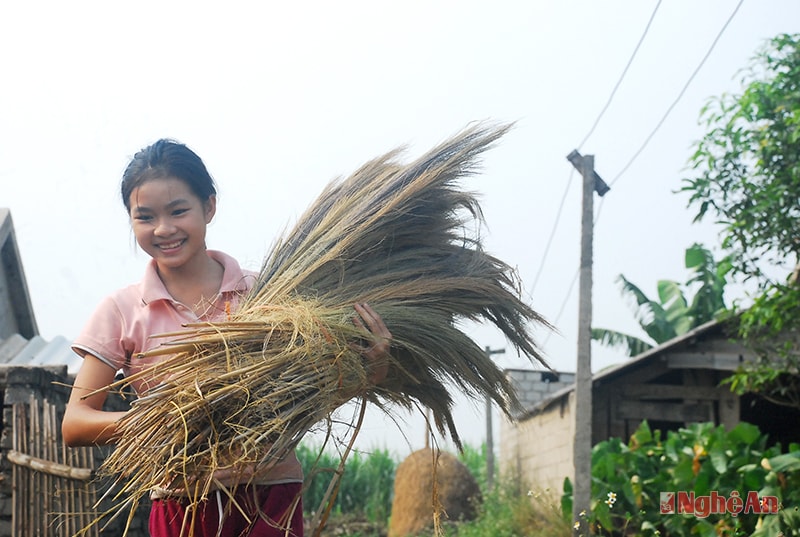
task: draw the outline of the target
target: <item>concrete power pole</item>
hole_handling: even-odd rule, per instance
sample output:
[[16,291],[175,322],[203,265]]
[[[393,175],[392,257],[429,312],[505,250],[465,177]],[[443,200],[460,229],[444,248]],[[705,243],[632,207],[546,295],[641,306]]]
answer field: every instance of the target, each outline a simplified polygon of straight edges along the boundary
[[[487,490],[491,491],[493,487],[494,467],[494,456],[492,414],[492,400],[488,395],[486,398],[486,461],[487,483]],[[501,354],[505,353],[505,348],[492,350],[488,345],[484,349],[486,356],[490,358],[493,354]]]
[[592,307],[593,220],[593,195],[596,190],[601,197],[610,189],[594,170],[594,157],[590,155],[582,156],[576,149],[567,158],[582,175],[583,179],[582,200],[580,272],[579,279],[579,313],[577,347],[577,365],[575,391],[574,483],[573,488],[573,521],[580,523],[578,534],[582,535],[590,533],[586,517],[580,515],[590,513],[591,497],[592,404],[591,339]]

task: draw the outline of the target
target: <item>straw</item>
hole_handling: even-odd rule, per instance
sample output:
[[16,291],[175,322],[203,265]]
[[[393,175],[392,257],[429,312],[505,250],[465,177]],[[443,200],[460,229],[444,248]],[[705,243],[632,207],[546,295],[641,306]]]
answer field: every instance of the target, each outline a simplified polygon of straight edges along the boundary
[[[129,504],[156,487],[180,489],[193,505],[224,484],[214,475],[221,470],[240,472],[243,480],[262,473],[293,450],[307,432],[325,422],[352,397],[360,396],[391,414],[399,408],[429,408],[437,429],[462,445],[452,415],[453,389],[480,400],[489,397],[508,415],[520,403],[504,373],[462,327],[465,320],[491,323],[503,332],[510,343],[534,362],[545,365],[531,334],[535,326],[549,326],[521,297],[519,279],[512,267],[485,251],[479,234],[483,217],[476,195],[462,190],[459,182],[477,172],[479,156],[512,127],[477,122],[407,165],[401,162],[402,148],[370,161],[346,179],[331,182],[293,228],[274,244],[249,295],[226,322],[192,324],[180,333],[161,335],[166,342],[147,355],[164,355],[164,361],[107,388],[115,390],[136,379],[158,380],[159,384],[142,394],[119,424],[118,446],[100,470],[118,477],[117,498]],[[389,375],[379,386],[369,384],[367,366],[356,345],[373,337],[353,324],[353,304],[367,302],[381,315],[392,334]]]

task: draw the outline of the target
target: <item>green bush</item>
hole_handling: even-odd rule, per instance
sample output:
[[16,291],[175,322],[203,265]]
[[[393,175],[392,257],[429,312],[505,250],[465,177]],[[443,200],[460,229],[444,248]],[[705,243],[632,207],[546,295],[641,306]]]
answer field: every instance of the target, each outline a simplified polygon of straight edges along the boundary
[[487,478],[486,455],[486,444],[484,443],[478,448],[464,444],[462,452],[457,453],[458,458],[467,468],[478,484],[482,494],[487,493]]
[[557,499],[546,491],[530,491],[520,492],[517,481],[502,478],[492,490],[484,495],[475,520],[445,525],[445,537],[517,537],[534,535],[538,537],[569,537],[571,533],[569,523],[562,516]]
[[[726,433],[724,426],[714,427],[711,423],[697,424],[668,434],[663,442],[659,431],[652,432],[644,421],[626,445],[619,439],[610,439],[595,445],[592,454],[592,510],[586,516],[597,533],[612,535],[643,535],[716,537],[721,536],[775,536],[800,536],[800,446],[794,444],[782,455],[780,446],[767,447],[767,438],[753,425],[742,423]],[[757,493],[758,497],[773,496],[778,498],[780,509],[777,514],[750,512],[730,513],[688,513],[662,514],[660,508],[661,493],[692,493],[694,498],[720,496],[728,499],[739,494],[744,507],[748,493]],[[565,483],[562,505],[564,517],[572,517],[572,489],[568,479]]]
[[516,479],[499,475],[497,462],[493,478],[494,487],[489,491],[487,484],[486,445],[482,444],[479,448],[467,445],[458,456],[479,484],[482,496],[477,511],[477,517],[471,521],[452,523],[444,522],[445,537],[516,537],[534,535],[538,537],[569,537],[571,533],[569,523],[563,519],[557,497],[549,491],[528,490]]

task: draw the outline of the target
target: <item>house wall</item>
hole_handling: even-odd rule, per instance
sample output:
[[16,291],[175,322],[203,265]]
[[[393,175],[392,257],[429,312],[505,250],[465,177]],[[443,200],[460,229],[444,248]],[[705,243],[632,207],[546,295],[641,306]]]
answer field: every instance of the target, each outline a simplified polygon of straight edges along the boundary
[[558,495],[562,492],[564,479],[568,476],[571,480],[574,472],[573,463],[574,413],[575,404],[573,392],[559,398],[540,413],[513,422],[505,417],[500,424],[500,435],[499,464],[501,473],[519,479],[522,485],[530,489],[543,490],[549,489],[551,493]]
[[[705,369],[670,369],[668,360],[655,360],[644,364],[634,365],[610,382],[594,380],[593,387],[592,445],[612,437],[627,439],[645,418],[659,428],[684,426],[694,421],[711,421],[731,427],[738,423],[739,411],[738,398],[720,384],[723,373]],[[573,477],[574,405],[574,391],[560,392],[565,387],[559,383],[544,383],[538,377],[539,371],[510,371],[510,377],[530,412],[515,416],[515,421],[501,421],[500,448],[500,468],[518,477],[530,488],[548,488],[557,493],[561,493],[564,477]],[[561,374],[561,381],[572,384],[574,377]],[[555,395],[553,402],[546,400]]]
[[[662,434],[698,422],[710,422],[731,429],[743,420],[758,426],[762,432],[785,445],[800,439],[800,420],[783,409],[769,408],[763,400],[758,408],[754,397],[742,399],[721,383],[734,370],[754,358],[754,352],[735,339],[725,324],[708,323],[660,347],[592,377],[592,446],[611,437],[627,440],[644,419],[652,428],[661,430]],[[502,471],[520,478],[524,486],[537,489],[549,488],[554,493],[561,493],[564,476],[573,476],[574,396],[570,386],[558,386],[557,382],[571,380],[562,373],[553,385],[544,386],[540,371],[510,371],[509,375],[527,410],[501,422],[500,432],[499,465]]]

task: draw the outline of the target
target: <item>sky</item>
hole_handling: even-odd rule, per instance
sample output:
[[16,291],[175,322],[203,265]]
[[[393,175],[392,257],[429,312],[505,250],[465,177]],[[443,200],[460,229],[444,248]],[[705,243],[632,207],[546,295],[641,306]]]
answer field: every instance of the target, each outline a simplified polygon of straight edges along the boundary
[[[134,153],[162,136],[185,142],[203,158],[219,186],[218,211],[208,233],[208,246],[234,255],[244,267],[256,270],[276,237],[298,217],[330,180],[353,172],[361,163],[403,145],[410,160],[475,121],[514,122],[514,127],[483,159],[482,172],[463,186],[479,193],[486,220],[485,248],[518,270],[528,302],[557,330],[534,329],[549,364],[558,371],[576,370],[581,193],[580,178],[565,157],[574,149],[594,157],[596,171],[613,188],[602,198],[594,198],[592,325],[642,335],[616,280],[620,273],[655,298],[657,280],[687,281],[684,250],[697,241],[716,251],[719,231],[711,222],[696,223],[681,188],[694,142],[705,133],[698,114],[710,98],[741,89],[739,72],[767,39],[800,28],[800,3],[795,0],[670,0],[406,1],[224,2],[152,0],[124,3],[79,0],[73,2],[35,1],[4,3],[0,11],[0,204],[10,209],[39,331],[45,339],[75,336],[103,296],[140,278],[147,256],[137,249],[118,192],[121,173]],[[387,449],[401,455],[424,445],[425,431],[421,416],[398,411],[392,421],[370,412],[356,444],[363,449]],[[486,440],[484,405],[459,398],[455,416],[464,441],[475,446]],[[495,356],[502,367],[531,368],[494,329],[480,325],[471,331],[477,344],[506,352]],[[627,359],[619,352],[592,345],[594,372]]]

